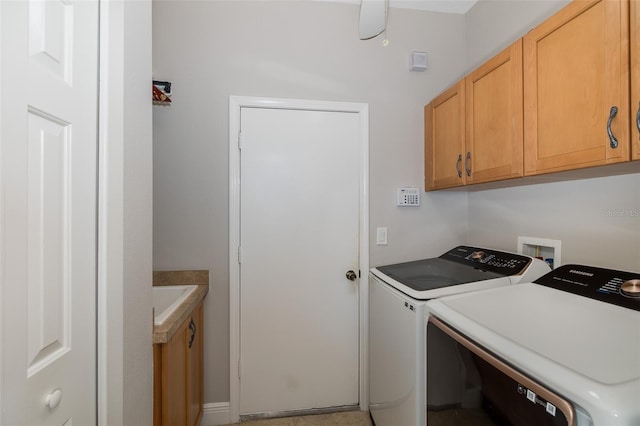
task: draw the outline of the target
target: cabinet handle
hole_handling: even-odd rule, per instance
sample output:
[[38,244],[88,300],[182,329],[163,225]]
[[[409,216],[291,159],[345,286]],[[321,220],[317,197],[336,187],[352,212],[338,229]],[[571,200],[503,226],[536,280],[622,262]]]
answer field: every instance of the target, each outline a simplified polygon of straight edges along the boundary
[[471,175],[471,165],[470,161],[471,157],[471,153],[469,152],[467,152],[465,159],[465,170],[468,177],[472,176]]
[[613,148],[617,148],[618,146],[618,141],[613,134],[611,128],[611,123],[614,117],[617,115],[618,109],[616,106],[612,106],[610,110],[610,113],[609,118],[607,124],[607,132],[610,142],[610,147]]
[[463,155],[459,154],[456,164],[456,170],[459,178],[463,177],[462,176],[462,171],[460,167],[462,160],[462,156]]
[[189,350],[192,346],[193,342],[194,341],[197,329],[195,323],[192,318],[189,324],[189,329],[190,329],[192,333],[190,337],[189,344],[188,343]]
[[640,132],[640,101],[639,103],[638,110],[636,116],[636,124],[639,134]]

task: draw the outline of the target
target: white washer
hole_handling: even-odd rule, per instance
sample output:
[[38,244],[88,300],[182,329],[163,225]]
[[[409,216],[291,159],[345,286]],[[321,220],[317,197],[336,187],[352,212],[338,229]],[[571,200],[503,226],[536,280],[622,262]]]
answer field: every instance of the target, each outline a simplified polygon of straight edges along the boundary
[[[484,404],[493,414],[514,424],[594,425],[619,426],[640,425],[640,274],[581,265],[565,265],[530,283],[447,297],[426,303],[427,337],[440,334],[440,330],[460,343],[461,353],[469,350],[480,365],[491,364],[489,368],[484,367],[481,382]],[[429,362],[426,375],[436,374],[440,368],[437,363]]]
[[[426,386],[425,371],[426,361],[424,309],[427,300],[444,296],[532,281],[550,270],[549,266],[541,260],[522,255],[469,246],[458,246],[439,257],[373,268],[370,273],[369,310],[369,408],[376,426],[423,426],[426,421]],[[432,395],[438,405],[457,401],[459,396],[448,395],[458,387],[444,383],[437,386],[443,390],[437,395]],[[435,347],[428,350],[431,355],[447,358],[449,352]]]

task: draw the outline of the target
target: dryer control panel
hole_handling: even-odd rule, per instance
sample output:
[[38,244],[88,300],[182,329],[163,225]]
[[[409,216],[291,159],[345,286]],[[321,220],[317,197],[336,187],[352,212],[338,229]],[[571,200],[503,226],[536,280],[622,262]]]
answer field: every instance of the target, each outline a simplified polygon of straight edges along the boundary
[[594,299],[635,310],[640,311],[640,273],[628,272],[575,264],[573,265],[564,265],[534,281],[534,283]]

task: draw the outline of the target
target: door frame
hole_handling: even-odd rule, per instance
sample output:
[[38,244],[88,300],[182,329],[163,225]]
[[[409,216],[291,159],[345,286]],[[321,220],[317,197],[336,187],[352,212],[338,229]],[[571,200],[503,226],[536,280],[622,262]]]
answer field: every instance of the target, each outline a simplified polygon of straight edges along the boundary
[[368,407],[368,367],[367,363],[368,325],[368,311],[369,229],[369,201],[368,196],[369,174],[369,121],[368,104],[364,103],[338,102],[239,96],[230,96],[229,105],[229,313],[230,335],[230,421],[235,422],[240,421],[240,381],[239,377],[240,359],[240,270],[239,257],[240,235],[240,154],[238,147],[240,130],[241,108],[285,109],[358,113],[360,126],[359,157],[360,176],[359,189],[359,263],[361,274],[359,281],[359,400],[360,410],[366,411]]

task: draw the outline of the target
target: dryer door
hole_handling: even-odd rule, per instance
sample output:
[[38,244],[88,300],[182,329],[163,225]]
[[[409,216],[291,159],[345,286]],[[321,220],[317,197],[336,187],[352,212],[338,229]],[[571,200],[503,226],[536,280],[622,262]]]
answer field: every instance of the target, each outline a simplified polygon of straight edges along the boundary
[[[576,417],[573,405],[564,398],[516,370],[511,366],[468,339],[464,336],[434,316],[429,316],[427,327],[427,341],[430,333],[436,334],[442,332],[459,344],[461,353],[469,353],[480,377],[482,397],[482,408],[486,411],[488,416],[509,424],[526,425],[576,426]],[[437,365],[430,363],[427,368],[427,378],[430,371],[439,369]],[[435,415],[443,416],[447,413],[441,412],[427,414],[428,419]],[[463,409],[456,407],[458,417],[465,414]],[[429,388],[427,388],[427,399],[429,394]],[[476,410],[473,415],[478,415]]]

